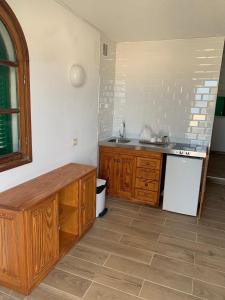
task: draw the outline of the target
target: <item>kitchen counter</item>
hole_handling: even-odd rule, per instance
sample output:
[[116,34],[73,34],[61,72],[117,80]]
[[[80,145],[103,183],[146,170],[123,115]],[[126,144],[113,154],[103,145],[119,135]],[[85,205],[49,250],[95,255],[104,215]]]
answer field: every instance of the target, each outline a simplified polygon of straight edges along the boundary
[[181,151],[183,151],[183,156],[190,156],[194,157],[205,158],[207,153],[207,147],[201,146],[197,146],[195,152],[191,151],[193,153],[189,154],[186,154],[187,152],[190,153],[186,148],[184,151],[180,149],[183,144],[177,143],[170,143],[166,145],[157,145],[145,144],[139,143],[139,139],[130,139],[129,137],[130,142],[126,143],[112,142],[107,141],[112,138],[108,138],[110,139],[104,140],[99,142],[99,146],[116,147],[126,148],[138,150],[152,151],[161,153],[177,155],[181,155]]

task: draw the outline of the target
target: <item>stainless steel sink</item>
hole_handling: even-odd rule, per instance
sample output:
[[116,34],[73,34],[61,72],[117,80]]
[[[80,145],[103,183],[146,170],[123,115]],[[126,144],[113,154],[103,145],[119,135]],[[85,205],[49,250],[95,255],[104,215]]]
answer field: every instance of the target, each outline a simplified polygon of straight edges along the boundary
[[108,142],[115,143],[128,143],[131,141],[129,139],[123,138],[111,138],[113,139],[109,139]]

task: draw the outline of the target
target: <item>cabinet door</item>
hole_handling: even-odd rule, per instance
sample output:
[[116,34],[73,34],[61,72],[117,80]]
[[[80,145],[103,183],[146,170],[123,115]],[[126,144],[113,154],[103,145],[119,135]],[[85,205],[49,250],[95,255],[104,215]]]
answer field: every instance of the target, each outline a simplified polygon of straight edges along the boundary
[[118,194],[120,197],[124,197],[129,198],[133,195],[135,181],[134,183],[135,176],[134,178],[135,170],[135,157],[127,155],[119,155],[117,166],[119,170],[118,187]]
[[116,195],[117,195],[117,188],[118,174],[118,170],[117,166],[118,162],[118,156],[113,153],[106,153],[102,152],[101,154],[100,152],[100,165],[99,174],[100,178],[107,180],[107,194],[111,196]]
[[40,204],[31,210],[27,212],[28,245],[28,249],[30,249],[29,266],[29,270],[30,284],[31,286],[40,281],[48,272],[57,260],[59,256],[59,249],[58,226],[58,209],[57,196],[55,195],[46,199]]
[[82,178],[80,182],[80,194],[81,198],[80,217],[80,235],[84,234],[94,222],[96,214],[96,173],[94,172]]
[[24,214],[6,210],[0,210],[0,281],[7,286],[15,289],[22,292],[26,292],[27,281],[26,270],[26,265],[25,261],[26,253],[24,241],[24,222],[23,215]]

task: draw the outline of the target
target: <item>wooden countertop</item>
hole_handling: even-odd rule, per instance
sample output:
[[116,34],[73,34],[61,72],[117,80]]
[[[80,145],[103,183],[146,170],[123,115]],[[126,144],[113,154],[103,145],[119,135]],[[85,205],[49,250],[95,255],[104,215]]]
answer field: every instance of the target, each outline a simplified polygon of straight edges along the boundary
[[57,192],[69,184],[79,179],[92,171],[96,170],[96,168],[92,166],[83,165],[79,164],[71,163],[40,176],[33,179],[10,189],[0,193],[0,208],[3,208],[18,211],[23,211],[36,204],[40,201],[44,199]]

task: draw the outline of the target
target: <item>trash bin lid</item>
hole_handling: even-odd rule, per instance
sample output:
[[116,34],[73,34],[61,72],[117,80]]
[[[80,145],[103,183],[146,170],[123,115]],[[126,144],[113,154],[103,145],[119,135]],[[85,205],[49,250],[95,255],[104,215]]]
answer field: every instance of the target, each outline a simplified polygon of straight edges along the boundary
[[97,178],[97,187],[104,185],[106,185],[106,180]]

